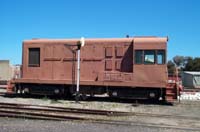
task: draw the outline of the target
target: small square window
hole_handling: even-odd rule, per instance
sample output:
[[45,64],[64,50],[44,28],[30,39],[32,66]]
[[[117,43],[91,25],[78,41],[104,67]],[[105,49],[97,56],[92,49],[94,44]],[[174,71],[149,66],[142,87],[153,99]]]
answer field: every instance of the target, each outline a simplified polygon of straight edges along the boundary
[[28,66],[31,67],[39,67],[40,65],[40,48],[29,48],[29,56],[28,60],[29,58],[28,62]]
[[141,50],[136,50],[135,53],[135,63],[138,64],[142,64],[143,58],[142,60],[143,56],[143,51]]
[[157,53],[157,64],[165,64],[165,51],[163,50],[158,50]]
[[145,50],[144,53],[144,64],[155,64],[155,51],[153,50]]

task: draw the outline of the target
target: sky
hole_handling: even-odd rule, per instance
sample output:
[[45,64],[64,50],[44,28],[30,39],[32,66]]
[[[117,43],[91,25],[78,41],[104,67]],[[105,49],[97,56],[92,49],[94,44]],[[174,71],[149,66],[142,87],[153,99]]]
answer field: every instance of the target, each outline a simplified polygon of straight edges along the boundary
[[169,37],[168,48],[168,60],[172,59],[174,56],[179,55],[185,56],[200,57],[200,0],[0,0],[0,60],[10,60],[11,64],[21,64],[22,52],[22,41],[34,38],[78,38],[82,37],[89,38],[122,38],[127,35],[132,36],[150,36]]

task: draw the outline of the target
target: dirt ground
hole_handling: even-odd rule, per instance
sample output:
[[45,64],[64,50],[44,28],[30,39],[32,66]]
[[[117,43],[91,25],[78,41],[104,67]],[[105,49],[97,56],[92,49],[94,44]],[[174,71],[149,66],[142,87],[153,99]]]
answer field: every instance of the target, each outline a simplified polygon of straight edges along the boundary
[[[181,101],[179,104],[178,102],[173,105],[169,105],[146,103],[142,103],[138,105],[135,104],[135,101],[131,100],[118,100],[112,101],[108,98],[103,98],[101,97],[88,99],[87,101],[81,101],[77,103],[73,100],[68,100],[51,98],[43,96],[31,98],[21,97],[6,97],[0,96],[0,102],[32,104],[41,105],[56,106],[78,108],[93,109],[122,111],[146,113],[156,114],[175,115],[171,117],[160,117],[138,116],[128,116],[113,117],[112,120],[128,121],[132,122],[133,126],[124,127],[126,126],[118,127],[111,125],[105,125],[93,123],[75,122],[64,122],[60,123],[51,121],[36,121],[39,122],[44,122],[48,127],[42,125],[41,128],[34,125],[40,125],[32,120],[20,119],[4,118],[0,118],[0,132],[3,130],[8,131],[12,131],[17,130],[21,132],[26,130],[22,124],[28,124],[31,132],[35,129],[38,129],[35,131],[44,131],[49,128],[56,131],[61,131],[67,128],[68,130],[73,131],[92,131],[93,126],[95,131],[105,131],[109,130],[114,132],[115,131],[129,131],[133,130],[138,131],[187,131],[189,130],[181,129],[159,128],[155,128],[150,125],[164,125],[191,128],[190,132],[191,131],[200,131],[200,101]],[[184,116],[184,118],[176,118],[176,116]],[[146,126],[142,127],[141,124],[149,124]],[[59,127],[61,123],[66,127]],[[51,128],[53,123],[56,128]],[[82,127],[86,125],[88,127]]]

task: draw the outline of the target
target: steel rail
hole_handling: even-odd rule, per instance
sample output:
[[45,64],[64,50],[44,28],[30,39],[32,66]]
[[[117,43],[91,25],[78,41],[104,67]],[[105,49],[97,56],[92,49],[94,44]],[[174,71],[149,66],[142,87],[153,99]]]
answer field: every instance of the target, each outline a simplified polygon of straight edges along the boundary
[[[4,109],[8,109],[23,110],[29,110],[29,111],[33,110],[37,111],[35,110],[41,111],[54,112],[67,113],[65,112],[70,113],[85,114],[99,115],[110,116],[122,116],[121,112],[120,114],[116,113],[108,113],[106,112],[102,113],[104,112],[89,111],[83,111],[77,110],[79,111],[75,110],[77,111],[71,110],[64,110],[56,109],[42,108],[38,108],[22,107],[14,107],[10,106],[0,105],[1,109],[4,108]],[[124,113],[123,115],[125,115]]]
[[[28,116],[26,115],[31,116],[37,117],[37,116],[41,117],[45,117],[50,119],[52,118],[56,118],[60,120],[86,120],[86,118],[85,117],[77,116],[64,115],[52,113],[37,111],[38,112],[33,111],[29,112],[31,111],[18,111],[12,110],[0,109],[0,113],[4,113],[13,114],[20,115],[25,118]],[[9,115],[4,115],[7,117],[9,117]]]
[[[19,108],[28,109],[34,109],[32,108],[34,107],[38,107],[38,109],[38,110],[40,109],[54,111],[67,112],[74,113],[91,114],[99,115],[116,116],[126,116],[126,115],[128,116],[132,114],[133,113],[128,112],[114,111],[103,110],[89,109],[74,108],[58,107],[52,106],[36,105],[23,104],[9,103],[0,103],[1,108],[2,107],[7,107],[5,106],[10,107],[8,106],[15,107],[17,110],[17,108],[21,109]],[[34,108],[36,110],[37,108]]]
[[96,110],[87,109],[73,108],[55,107],[44,106],[38,105],[18,104],[10,103],[0,103],[0,108],[3,109],[3,108],[6,109],[23,110],[27,110],[32,111],[30,110],[38,111],[55,112],[59,112],[64,114],[66,113],[70,113],[90,115],[92,114],[94,115],[111,116],[146,116],[150,117],[167,118],[172,118],[187,119],[200,120],[200,117],[192,117],[180,115],[176,115],[158,114],[149,113],[133,112],[124,112],[114,111]]
[[[121,121],[106,119],[97,118],[93,116],[84,116],[86,115],[82,113],[76,114],[78,113],[71,114],[71,112],[65,112],[63,111],[64,107],[59,107],[51,108],[38,105],[18,104],[13,104],[13,106],[12,107],[12,103],[0,103],[0,117],[10,117],[21,118],[34,119],[47,120],[62,121],[71,120],[82,121],[84,120],[85,121],[97,123],[115,125],[125,125],[140,126],[149,127],[160,128],[173,129],[177,129],[191,131],[200,131],[200,128],[196,127],[192,128],[190,128],[187,126],[167,125],[162,124],[142,123],[131,121]],[[183,116],[165,115],[154,114],[148,113],[135,113],[137,112],[133,113],[133,116],[144,116],[163,117],[167,117],[174,118],[178,117],[186,119],[185,118],[187,117]],[[43,109],[37,108],[33,108],[35,109],[29,108],[30,106],[33,107],[40,107]],[[198,119],[199,121],[199,117],[194,119]]]
[[5,96],[6,94],[6,92],[0,92],[0,96]]
[[0,111],[0,117],[11,117],[18,118],[35,119],[46,120],[63,121],[67,121],[71,120],[78,121],[84,120],[84,121],[93,123],[115,125],[120,126],[118,125],[133,126],[138,126],[147,127],[156,128],[173,129],[179,130],[196,131],[200,131],[200,128],[196,127],[191,127],[193,128],[186,126],[168,125],[160,124],[146,123],[142,123],[131,121],[125,121],[107,120],[99,119],[81,118],[69,116],[65,116],[51,115],[44,114],[32,113],[33,114],[21,112],[19,115],[20,112],[12,112],[2,111],[4,110]]

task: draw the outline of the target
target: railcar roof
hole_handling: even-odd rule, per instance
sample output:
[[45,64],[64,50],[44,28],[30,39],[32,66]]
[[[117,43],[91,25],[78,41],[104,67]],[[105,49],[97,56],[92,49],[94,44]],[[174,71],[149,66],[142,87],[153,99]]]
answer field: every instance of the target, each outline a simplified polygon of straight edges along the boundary
[[[131,38],[86,38],[85,41],[88,42],[133,42],[131,41],[138,42],[164,42],[164,43],[168,41],[168,37],[133,37]],[[25,40],[22,42],[27,43],[46,43],[57,42],[61,43],[72,42],[76,42],[80,40],[81,39],[47,39],[39,38],[35,38],[31,40]]]

